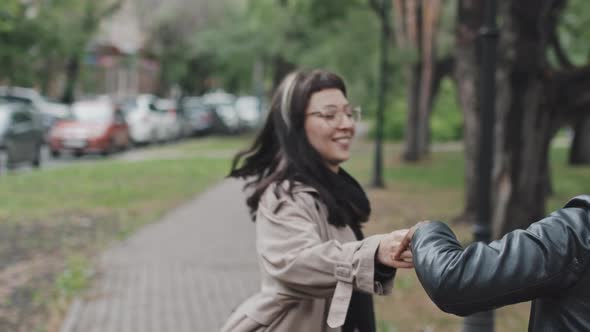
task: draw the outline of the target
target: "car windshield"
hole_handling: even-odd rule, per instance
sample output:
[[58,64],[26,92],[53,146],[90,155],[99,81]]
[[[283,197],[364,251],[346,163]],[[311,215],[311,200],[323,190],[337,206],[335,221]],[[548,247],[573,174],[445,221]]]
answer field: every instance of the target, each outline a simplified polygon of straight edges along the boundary
[[132,111],[138,107],[137,99],[135,98],[129,98],[122,100],[119,104],[119,105],[123,111],[123,112],[127,113],[131,111]]
[[30,100],[25,98],[22,98],[17,96],[3,95],[5,96],[0,96],[0,102],[6,102],[11,103],[16,102],[25,103],[29,103],[30,105]]
[[72,106],[72,112],[75,119],[81,122],[102,123],[111,121],[112,117],[112,111],[107,103],[97,103],[83,102],[81,103],[77,103]]

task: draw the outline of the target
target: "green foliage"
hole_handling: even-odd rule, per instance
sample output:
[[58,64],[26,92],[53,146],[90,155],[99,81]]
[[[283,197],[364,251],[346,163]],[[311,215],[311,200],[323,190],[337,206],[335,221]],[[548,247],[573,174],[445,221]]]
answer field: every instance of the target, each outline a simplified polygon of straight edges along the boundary
[[560,19],[560,23],[558,27],[558,36],[565,51],[575,65],[585,65],[590,59],[590,45],[586,42],[590,37],[590,2],[583,0],[569,0]]
[[462,139],[463,135],[463,115],[459,106],[457,103],[457,95],[454,84],[450,79],[446,79],[441,82],[439,94],[434,103],[433,112],[430,125],[431,127],[431,133],[433,141],[454,141]]
[[65,64],[65,60],[72,57],[80,57],[97,30],[101,21],[117,10],[120,4],[119,0],[59,0],[35,2],[28,3],[16,0],[4,0],[0,9],[0,59],[2,63],[0,67],[0,80],[5,78],[15,85],[32,86],[48,79],[49,70],[55,66],[63,68]]
[[58,277],[56,281],[56,288],[59,290],[60,294],[66,298],[71,298],[77,295],[85,289],[88,285],[91,274],[91,270],[89,262],[82,255],[72,255],[67,260],[65,270]]
[[18,21],[18,17],[22,15],[22,7],[18,0],[3,0],[2,6],[0,8],[0,33],[9,31],[13,30]]
[[[398,141],[403,140],[405,133],[407,110],[407,101],[402,96],[395,96],[391,102],[387,106],[385,112],[385,120],[383,124],[383,137],[387,140]],[[369,132],[370,137],[374,138],[376,129],[375,118],[373,118],[371,128]]]
[[[456,100],[456,93],[454,84],[450,79],[446,79],[441,82],[440,92],[434,102],[430,125],[431,131],[431,139],[435,142],[455,141],[460,140],[463,136],[463,116]],[[407,101],[402,93],[397,93],[386,109],[386,115],[384,125],[384,135],[385,139],[397,141],[404,139],[407,113]],[[370,132],[372,138],[375,134],[375,126],[373,125]]]
[[266,89],[270,91],[273,72],[273,61],[277,58],[282,58],[298,67],[307,68],[324,68],[335,71],[344,76],[349,86],[351,99],[364,104],[369,97],[374,95],[370,88],[377,74],[377,50],[379,34],[378,23],[374,14],[365,1],[356,0],[338,1],[316,1],[309,0],[289,1],[285,7],[275,0],[250,1],[243,11],[232,11],[222,20],[197,36],[195,44],[204,46],[198,51],[210,55],[215,61],[216,77],[223,87],[229,82],[237,82],[236,92],[252,90],[251,84],[252,69],[255,62],[260,61],[266,64]]

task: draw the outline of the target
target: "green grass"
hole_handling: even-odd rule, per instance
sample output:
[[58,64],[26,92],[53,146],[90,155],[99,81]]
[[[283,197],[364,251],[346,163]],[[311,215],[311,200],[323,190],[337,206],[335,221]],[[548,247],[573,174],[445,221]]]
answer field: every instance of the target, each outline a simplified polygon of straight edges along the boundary
[[[428,191],[435,190],[443,191],[454,190],[464,191],[464,156],[462,152],[433,152],[429,159],[418,163],[402,163],[398,158],[401,151],[393,149],[393,157],[389,157],[383,173],[384,179],[387,185],[401,185],[405,190],[415,193],[425,193],[427,198]],[[576,195],[583,194],[590,194],[590,172],[588,166],[571,166],[567,164],[568,148],[555,147],[551,149],[550,160],[552,180],[554,192],[549,198],[547,204],[547,212],[560,208],[569,199]],[[350,168],[351,172],[365,183],[369,182],[372,163],[371,148],[365,148],[360,150],[346,166]],[[385,153],[392,153],[392,149],[386,145]]]
[[58,215],[84,211],[103,212],[126,210],[130,211],[150,205],[161,205],[164,201],[168,207],[201,191],[207,186],[223,177],[228,171],[229,164],[226,159],[200,158],[193,157],[188,159],[171,160],[159,160],[138,162],[106,161],[88,165],[78,165],[38,172],[30,172],[0,179],[0,200],[2,204],[0,211],[0,223],[13,222],[32,222]]
[[4,314],[3,310],[18,312],[28,319],[19,322],[21,330],[42,331],[55,330],[50,322],[59,321],[72,297],[81,294],[91,282],[93,259],[98,252],[114,241],[125,238],[144,225],[157,220],[166,212],[185,202],[220,180],[229,172],[231,155],[239,149],[244,141],[244,137],[231,137],[188,141],[180,144],[145,148],[145,154],[152,160],[136,161],[124,161],[108,160],[68,165],[64,167],[12,174],[0,178],[0,274],[4,267],[31,264],[37,266],[34,275],[24,284],[0,290],[9,291],[9,298],[18,298],[19,301],[6,302],[5,307],[0,307],[0,318]]
[[[401,148],[398,144],[386,144],[384,148],[385,156],[384,189],[371,189],[367,186],[372,206],[371,221],[366,225],[365,234],[384,233],[414,225],[417,221],[426,219],[447,221],[463,243],[471,242],[472,237],[472,228],[470,224],[452,222],[453,218],[461,214],[464,202],[464,158],[462,152],[446,152],[432,153],[429,159],[418,163],[405,163],[400,160]],[[421,287],[413,271],[402,271],[397,273],[392,297],[375,297],[377,318],[379,322],[379,331],[397,330],[402,331],[457,331],[461,329],[462,319],[442,312],[432,303]],[[548,200],[547,213],[562,206],[567,200],[576,195],[590,192],[590,171],[588,167],[572,167],[567,164],[567,148],[551,148],[551,165],[554,193]],[[523,303],[506,307],[496,311],[496,326],[498,331],[522,331],[527,329],[530,303]],[[364,184],[368,184],[372,174],[373,152],[372,143],[360,142],[355,148],[352,159],[344,166]]]
[[252,133],[247,135],[237,137],[233,136],[227,137],[207,137],[200,139],[196,140],[192,140],[186,143],[179,145],[179,149],[182,149],[183,151],[192,152],[196,150],[203,151],[217,151],[221,150],[228,151],[236,151],[248,147],[253,141],[255,137]]
[[548,211],[552,211],[562,207],[564,203],[574,195],[583,194],[590,194],[590,170],[588,166],[578,166],[574,167],[567,164],[568,155],[568,149],[564,148],[555,148],[551,150],[550,159],[554,193],[549,199],[547,205]]
[[[58,256],[60,269],[54,272],[52,281],[40,281],[44,288],[36,284],[26,286],[35,290],[37,301],[53,308],[56,302],[66,303],[60,307],[67,308],[67,299],[83,291],[89,283],[92,258],[98,251],[115,240],[125,238],[144,225],[158,219],[166,212],[198,194],[224,177],[229,172],[230,160],[235,152],[248,146],[254,137],[203,138],[172,145],[145,148],[154,160],[131,162],[106,160],[90,164],[76,164],[61,168],[27,172],[0,178],[0,263],[11,264],[13,259],[11,255],[16,252],[26,259],[37,254]],[[384,178],[387,186],[385,190],[369,190],[373,212],[366,234],[385,232],[409,226],[422,219],[441,219],[447,221],[461,212],[463,201],[463,154],[459,152],[434,152],[428,160],[413,165],[399,161],[399,145],[386,144],[386,164]],[[430,326],[440,331],[456,330],[459,319],[443,314],[429,302],[413,273],[398,273],[393,297],[376,299],[380,331],[397,331],[416,330]],[[555,192],[548,202],[548,211],[558,208],[573,195],[590,192],[590,173],[587,168],[567,166],[567,149],[553,148],[551,155],[551,165]],[[353,152],[353,158],[344,166],[364,184],[368,184],[372,169],[372,144],[362,141]],[[526,327],[527,306],[499,311],[499,326],[508,331],[518,331]],[[467,225],[452,225],[460,238],[470,239],[471,228]]]
[[464,185],[464,161],[463,154],[459,152],[441,152],[439,153],[432,153],[430,159],[422,162],[413,164],[403,163],[391,166],[385,169],[384,176],[387,181],[399,183],[411,184],[413,189],[417,191],[422,191],[430,189],[461,189]]

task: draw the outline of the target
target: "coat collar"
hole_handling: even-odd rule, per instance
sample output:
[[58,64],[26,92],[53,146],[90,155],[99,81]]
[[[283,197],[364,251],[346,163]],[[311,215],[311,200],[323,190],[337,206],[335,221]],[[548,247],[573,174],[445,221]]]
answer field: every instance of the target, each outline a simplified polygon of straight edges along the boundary
[[568,201],[564,208],[574,207],[585,208],[590,210],[590,195],[580,195],[573,198]]

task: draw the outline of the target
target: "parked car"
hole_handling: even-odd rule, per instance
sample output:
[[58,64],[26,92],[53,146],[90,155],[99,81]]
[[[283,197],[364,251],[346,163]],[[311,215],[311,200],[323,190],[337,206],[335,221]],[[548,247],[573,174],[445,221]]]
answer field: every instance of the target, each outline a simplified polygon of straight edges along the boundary
[[222,133],[233,134],[238,132],[240,128],[239,118],[235,106],[235,97],[232,95],[219,90],[215,92],[203,95],[203,100],[206,105],[213,108],[216,121],[215,124],[215,130]]
[[20,102],[24,102],[30,104],[35,112],[36,121],[41,121],[44,132],[45,142],[47,142],[49,133],[54,124],[61,119],[64,119],[70,116],[69,105],[47,98],[34,89],[21,87],[8,86],[0,86],[0,98]]
[[165,140],[168,141],[179,139],[181,137],[182,131],[181,120],[179,116],[177,116],[177,103],[172,99],[158,99],[155,105],[158,110],[160,117],[160,125],[163,127]]
[[10,169],[21,163],[29,163],[36,168],[40,167],[42,159],[41,156],[41,151],[44,140],[43,129],[39,122],[35,120],[35,111],[29,103],[0,101],[0,169]]
[[258,127],[261,121],[261,106],[258,98],[254,96],[243,96],[237,98],[235,102],[235,106],[238,116],[240,123],[240,128],[244,130],[251,130]]
[[94,99],[96,100],[79,101],[71,105],[72,117],[66,120],[59,121],[52,129],[49,136],[49,145],[52,156],[57,157],[63,152],[72,152],[77,156],[89,153],[99,153],[105,155],[112,153],[119,150],[128,148],[130,144],[129,131],[123,112],[108,99]]
[[34,89],[12,86],[0,86],[0,99],[7,101],[25,103],[29,104],[32,111],[33,117],[36,124],[39,123],[43,126],[44,132],[46,135],[50,127],[51,122],[50,117],[45,115],[45,111],[49,107],[45,98]]
[[139,144],[156,143],[166,140],[165,128],[161,124],[161,117],[160,112],[156,106],[157,97],[149,94],[144,94],[136,97],[125,98],[118,104],[125,114],[125,118],[128,124],[130,133],[130,137],[134,144]]
[[201,135],[209,132],[214,128],[215,122],[215,117],[213,108],[205,104],[201,97],[185,97],[182,101],[182,113],[185,119],[188,129],[188,135]]

